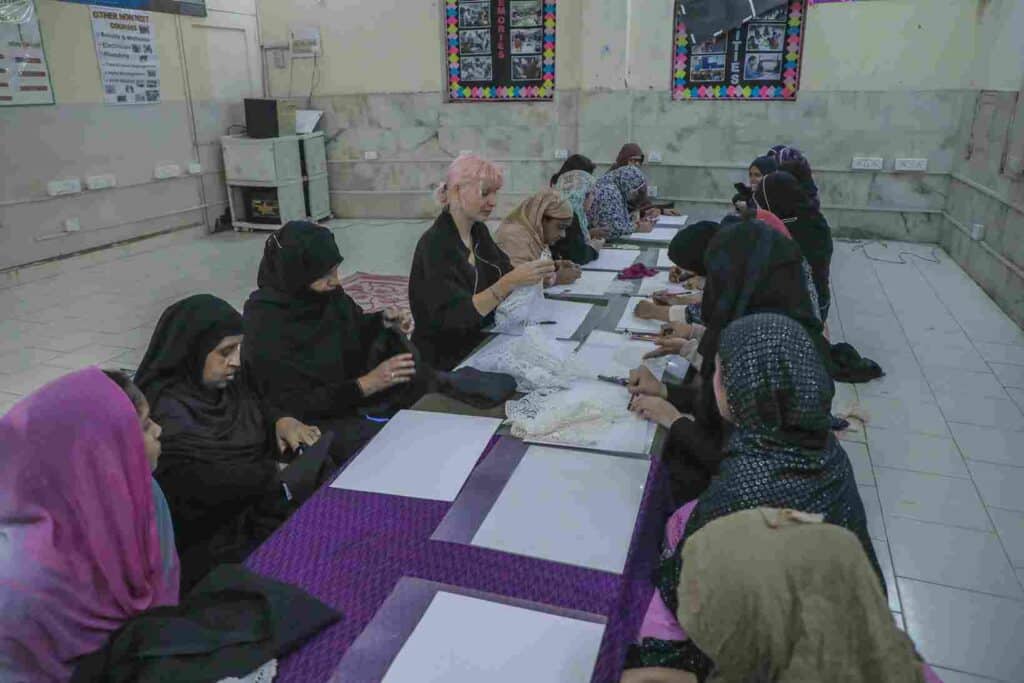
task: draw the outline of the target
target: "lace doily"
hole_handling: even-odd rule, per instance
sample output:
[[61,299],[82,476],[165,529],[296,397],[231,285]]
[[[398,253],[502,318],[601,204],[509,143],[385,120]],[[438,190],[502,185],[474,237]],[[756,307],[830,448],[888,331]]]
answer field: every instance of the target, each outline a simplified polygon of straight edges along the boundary
[[537,326],[526,328],[523,336],[497,336],[463,364],[481,371],[503,373],[515,377],[519,392],[528,392],[549,388],[568,388],[575,380],[588,375],[587,369],[573,354],[576,344],[572,342],[557,341],[544,335]]
[[495,312],[495,321],[492,331],[499,334],[522,335],[528,328],[531,321],[531,312],[541,305],[544,299],[543,288],[541,284],[531,286],[521,287],[515,290],[499,305]]
[[277,660],[274,659],[267,662],[263,665],[243,678],[228,677],[220,680],[218,683],[269,683],[276,678],[277,670]]

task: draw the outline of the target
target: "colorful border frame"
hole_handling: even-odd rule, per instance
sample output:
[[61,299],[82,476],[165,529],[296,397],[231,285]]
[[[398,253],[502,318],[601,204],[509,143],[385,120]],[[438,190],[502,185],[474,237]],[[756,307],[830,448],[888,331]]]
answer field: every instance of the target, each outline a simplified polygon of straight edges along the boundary
[[675,49],[673,65],[672,100],[774,100],[795,101],[799,87],[806,0],[792,0],[789,5],[784,77],[785,86],[722,86],[688,85],[687,80],[689,53],[689,39],[682,13],[676,3]]
[[556,18],[557,0],[543,0],[544,27],[543,72],[544,85],[489,87],[469,86],[460,84],[460,61],[458,27],[458,0],[445,0],[445,14],[448,84],[449,101],[456,102],[533,101],[553,101],[555,85]]

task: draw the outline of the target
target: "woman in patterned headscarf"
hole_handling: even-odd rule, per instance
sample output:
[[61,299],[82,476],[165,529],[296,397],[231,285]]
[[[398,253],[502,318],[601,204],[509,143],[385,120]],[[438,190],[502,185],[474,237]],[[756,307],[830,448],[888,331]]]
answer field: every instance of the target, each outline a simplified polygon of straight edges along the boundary
[[552,253],[555,258],[569,260],[581,265],[595,260],[603,243],[603,231],[591,230],[586,210],[597,180],[592,174],[582,170],[573,170],[560,175],[553,187],[571,207],[573,212],[573,224],[569,229],[565,238],[552,245]]
[[610,171],[598,180],[593,191],[593,198],[587,216],[592,227],[607,230],[610,238],[614,239],[637,232],[649,232],[654,225],[645,219],[634,223],[630,213],[643,204],[646,198],[647,180],[643,173],[638,167],[627,165]]
[[[856,535],[884,590],[884,581],[868,532],[865,512],[848,456],[830,430],[830,405],[834,392],[833,383],[811,337],[799,322],[778,313],[760,313],[735,320],[721,334],[713,386],[720,414],[731,425],[718,475],[698,498],[695,507],[685,506],[681,513],[688,516],[681,539],[663,560],[659,573],[657,599],[672,613],[677,613],[679,582],[685,541],[713,521],[739,511],[765,507],[786,508],[809,514],[821,514],[825,522],[846,528]],[[694,666],[707,666],[691,641],[669,642],[657,638],[634,651],[634,666],[663,666],[669,662]],[[687,668],[697,673],[708,669]]]

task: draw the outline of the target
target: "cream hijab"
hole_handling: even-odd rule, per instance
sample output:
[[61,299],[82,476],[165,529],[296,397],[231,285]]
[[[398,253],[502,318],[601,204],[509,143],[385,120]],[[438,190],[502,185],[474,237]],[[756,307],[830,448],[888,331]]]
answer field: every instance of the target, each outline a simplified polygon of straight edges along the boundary
[[919,683],[924,681],[922,667],[909,638],[896,626],[874,572],[857,537],[845,528],[821,522],[821,516],[786,510],[761,508],[734,513],[711,522],[685,541],[679,588],[679,622],[696,644],[719,667],[709,680],[718,683],[745,683],[764,680],[779,683]]
[[531,196],[510,213],[501,224],[495,235],[495,242],[509,257],[513,266],[539,259],[547,245],[544,240],[543,229],[543,219],[550,218],[564,221],[573,218],[572,206],[559,193],[551,189],[545,189]]

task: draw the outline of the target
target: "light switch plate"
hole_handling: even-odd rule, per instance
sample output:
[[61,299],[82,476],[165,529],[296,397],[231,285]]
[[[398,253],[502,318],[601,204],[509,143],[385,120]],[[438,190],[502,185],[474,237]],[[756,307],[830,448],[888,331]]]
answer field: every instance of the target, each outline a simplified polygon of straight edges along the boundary
[[854,157],[852,161],[852,169],[857,170],[882,170],[884,161],[882,157]]
[[116,186],[116,177],[112,174],[104,174],[100,175],[87,176],[86,180],[86,187],[90,190],[100,190],[110,188]]
[[181,175],[182,171],[181,167],[176,164],[161,164],[155,168],[154,175],[156,179],[165,179],[177,177]]
[[554,158],[560,160],[564,160],[568,158],[569,154],[568,149],[556,149],[554,152]]
[[190,162],[188,166],[188,172],[193,175],[197,175],[202,173],[202,165],[197,162]]
[[923,172],[927,170],[928,162],[927,158],[896,158],[894,164],[894,170],[898,172]]
[[379,156],[378,152],[374,150],[363,151],[365,152],[363,153],[364,160],[378,160]]
[[49,196],[57,196],[80,193],[82,190],[81,181],[77,178],[70,178],[68,179],[63,179],[50,181],[47,185],[47,192]]
[[647,193],[649,197],[654,197],[655,199],[658,195],[658,186],[653,185],[649,185]]
[[69,218],[64,221],[64,228],[66,232],[77,232],[81,230],[80,220],[77,218]]
[[649,152],[647,160],[651,163],[662,163],[662,156],[660,151],[654,151]]

